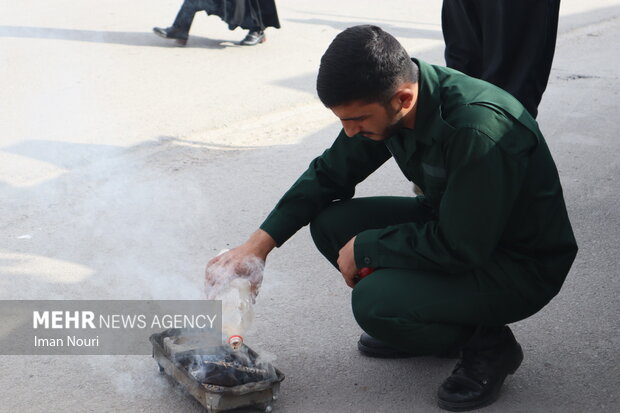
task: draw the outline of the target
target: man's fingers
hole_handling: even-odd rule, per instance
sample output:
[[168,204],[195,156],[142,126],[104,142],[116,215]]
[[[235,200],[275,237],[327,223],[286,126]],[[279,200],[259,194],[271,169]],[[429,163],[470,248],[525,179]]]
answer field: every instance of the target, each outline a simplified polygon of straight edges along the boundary
[[343,260],[341,256],[339,256],[339,258],[337,260],[338,267],[341,273],[344,275],[344,264]]
[[209,261],[209,265],[214,264],[222,260],[226,254],[226,253],[217,255],[214,257]]

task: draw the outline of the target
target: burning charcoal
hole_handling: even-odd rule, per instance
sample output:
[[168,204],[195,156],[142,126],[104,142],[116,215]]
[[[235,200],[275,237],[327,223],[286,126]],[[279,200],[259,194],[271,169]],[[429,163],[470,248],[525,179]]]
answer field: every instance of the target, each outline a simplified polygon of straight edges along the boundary
[[205,367],[205,375],[203,383],[216,384],[226,386],[233,386],[266,380],[270,377],[267,370],[256,367],[253,363],[248,365],[241,362],[234,357],[230,356],[218,361],[208,360],[204,360],[203,363]]
[[248,383],[269,380],[271,375],[269,366],[264,366],[258,367],[248,354],[223,352],[215,354],[198,354],[194,352],[177,353],[177,361],[184,365],[190,374],[197,380],[205,384],[210,384],[230,387]]

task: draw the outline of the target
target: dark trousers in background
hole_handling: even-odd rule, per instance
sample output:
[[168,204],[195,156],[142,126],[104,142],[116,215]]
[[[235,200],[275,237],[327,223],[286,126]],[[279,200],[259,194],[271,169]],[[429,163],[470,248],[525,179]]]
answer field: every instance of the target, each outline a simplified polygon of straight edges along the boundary
[[508,91],[520,101],[533,117],[537,116],[537,109],[547,84],[554,54],[557,31],[560,0],[444,0],[442,12],[442,28],[446,47],[445,52],[446,65],[471,76],[485,80]]
[[190,28],[196,13],[200,11],[204,11],[210,15],[217,15],[228,24],[230,30],[240,27],[247,30],[261,31],[268,27],[275,27],[279,29],[280,25],[274,0],[185,0],[180,8],[172,27],[188,32]]
[[[535,313],[548,302],[548,298],[537,295],[535,283],[529,284],[527,273],[517,280],[510,278],[502,269],[493,259],[480,269],[462,273],[448,273],[395,268],[380,268],[360,281],[352,291],[352,309],[356,320],[362,329],[372,336],[396,348],[418,355],[437,355],[444,354],[461,345],[470,337],[478,325],[499,326],[523,319]],[[423,224],[432,218],[430,212],[419,198],[391,197],[371,197],[335,202],[325,209],[311,224],[311,233],[318,250],[337,268],[338,252],[352,237],[365,230],[412,222]]]
[[212,0],[185,0],[176,16],[173,26],[174,27],[187,32],[190,30],[195,14],[200,11],[214,10],[221,7],[223,3],[222,1]]

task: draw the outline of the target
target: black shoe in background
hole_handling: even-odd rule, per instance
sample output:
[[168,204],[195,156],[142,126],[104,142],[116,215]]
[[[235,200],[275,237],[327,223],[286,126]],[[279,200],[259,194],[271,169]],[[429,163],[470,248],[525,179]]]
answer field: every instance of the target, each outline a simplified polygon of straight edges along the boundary
[[159,36],[168,39],[172,39],[176,40],[176,43],[180,45],[186,45],[188,38],[188,32],[171,26],[167,28],[154,27],[153,30],[154,33]]
[[451,411],[468,411],[489,405],[496,401],[499,396],[501,387],[507,375],[515,373],[523,359],[523,351],[508,326],[490,328],[479,327],[473,337],[462,349],[461,358],[454,369],[451,376],[446,379],[440,387],[438,393],[438,405],[443,409]]
[[370,357],[383,358],[404,358],[413,357],[413,354],[402,351],[392,347],[371,336],[366,333],[362,333],[358,342],[358,349],[362,354]]
[[252,31],[249,31],[245,38],[240,42],[240,45],[252,46],[257,45],[266,41],[266,37],[264,31],[250,30]]

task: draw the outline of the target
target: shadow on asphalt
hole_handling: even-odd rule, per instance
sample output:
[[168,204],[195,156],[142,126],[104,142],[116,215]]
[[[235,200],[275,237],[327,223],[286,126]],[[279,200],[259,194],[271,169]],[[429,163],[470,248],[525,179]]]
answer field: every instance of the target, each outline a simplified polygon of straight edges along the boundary
[[[97,43],[104,43],[134,46],[161,47],[176,47],[175,41],[159,38],[155,34],[148,32],[122,32],[57,28],[17,26],[0,26],[0,38],[27,38],[63,40]],[[195,48],[218,49],[223,49],[227,47],[241,47],[235,43],[240,39],[228,40],[214,39],[197,36],[189,36],[188,46]]]

